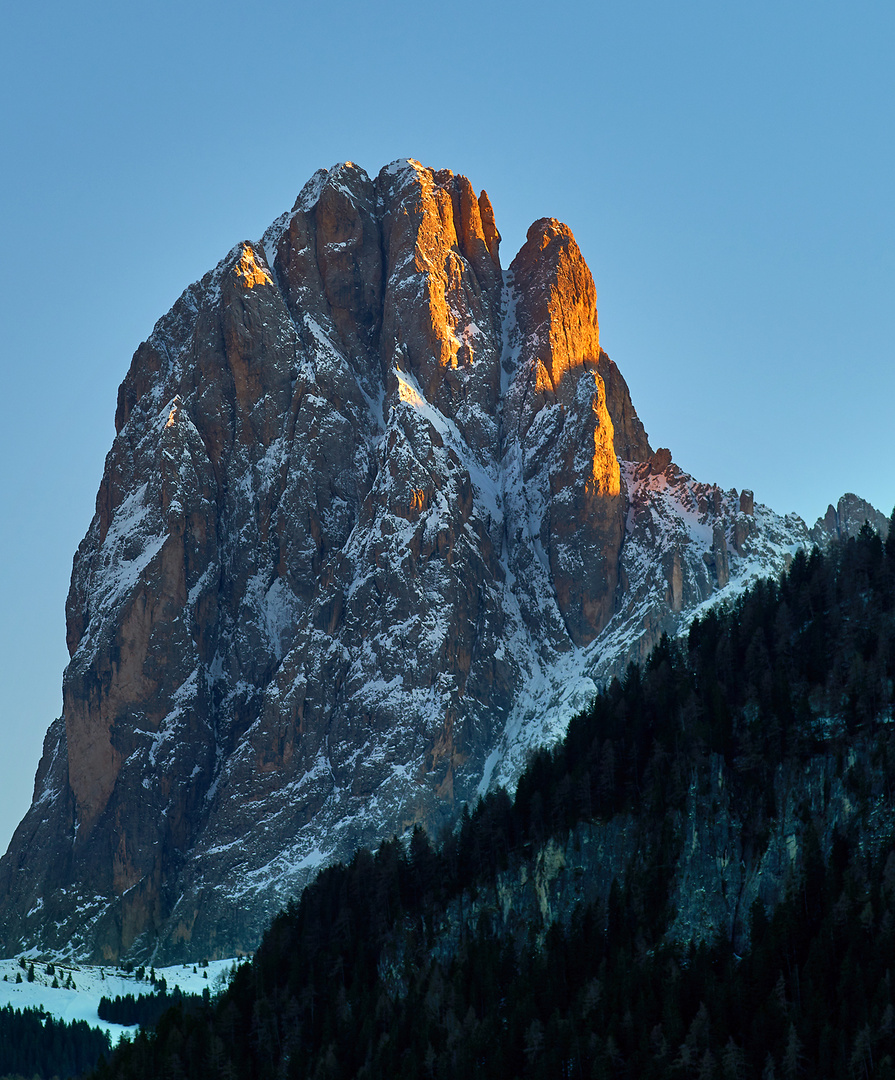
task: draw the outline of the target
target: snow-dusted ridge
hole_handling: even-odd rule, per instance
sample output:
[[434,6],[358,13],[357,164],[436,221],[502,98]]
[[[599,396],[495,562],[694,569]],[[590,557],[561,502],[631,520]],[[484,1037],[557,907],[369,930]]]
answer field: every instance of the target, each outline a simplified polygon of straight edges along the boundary
[[[641,661],[661,633],[680,634],[711,608],[728,605],[760,579],[777,576],[788,566],[797,550],[813,546],[806,524],[795,514],[780,516],[762,504],[752,504],[751,492],[725,491],[697,482],[671,463],[656,474],[648,463],[622,462],[629,503],[621,557],[629,600],[593,642],[551,659],[549,665],[539,665],[516,697],[501,740],[488,757],[478,791],[481,795],[494,783],[512,788],[534,749],[551,745],[564,735],[571,717],[588,706],[613,676],[621,676],[630,662]],[[727,522],[723,532],[729,580],[719,587],[713,564],[716,534],[713,525],[720,513]],[[675,611],[673,578],[676,558],[680,573],[681,604]],[[664,555],[665,567],[656,554]]]

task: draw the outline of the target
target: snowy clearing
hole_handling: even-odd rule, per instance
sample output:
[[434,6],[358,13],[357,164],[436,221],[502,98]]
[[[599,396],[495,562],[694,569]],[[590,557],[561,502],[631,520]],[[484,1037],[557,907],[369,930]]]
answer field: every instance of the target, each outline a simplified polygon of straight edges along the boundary
[[[0,1007],[11,1006],[15,1009],[41,1008],[57,1019],[69,1022],[81,1020],[108,1033],[114,1045],[122,1035],[138,1029],[100,1021],[97,1011],[101,997],[150,995],[156,990],[149,978],[149,968],[142,980],[113,966],[96,966],[33,960],[34,982],[28,982],[28,968],[32,961],[25,955],[23,969],[19,959],[0,959]],[[210,962],[205,969],[192,964],[155,969],[157,982],[164,978],[169,994],[178,986],[183,993],[201,994],[206,987],[214,994],[223,989],[228,980],[230,971],[240,960],[229,959]],[[52,986],[55,978],[58,988]],[[15,982],[20,974],[21,982]]]

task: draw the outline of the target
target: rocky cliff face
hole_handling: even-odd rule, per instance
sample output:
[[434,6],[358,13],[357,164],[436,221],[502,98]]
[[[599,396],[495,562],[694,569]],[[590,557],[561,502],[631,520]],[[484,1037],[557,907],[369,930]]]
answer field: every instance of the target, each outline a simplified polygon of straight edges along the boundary
[[553,739],[599,683],[720,596],[780,567],[810,537],[803,523],[755,504],[750,492],[726,492],[683,475],[666,450],[652,451],[621,374],[600,346],[594,284],[570,230],[553,219],[538,220],[506,273],[490,201],[463,177],[402,160],[372,178],[350,163],[317,174],[258,242],[238,244],[216,268],[187,290],[137,351],[119,393],[116,426],[92,524],[76,556],[66,614],[71,662],[64,675],[64,714],[48,731],[31,807],[0,866],[0,937],[7,953],[28,946],[110,961],[124,954],[170,960],[229,954],[254,947],[266,922],[321,864],[421,821],[436,830],[490,782],[512,782],[531,747]]
[[814,543],[823,548],[834,542],[846,541],[857,536],[866,522],[884,539],[888,537],[889,521],[886,516],[866,501],[851,493],[847,493],[839,499],[836,507],[829,505],[825,515],[818,519],[811,531],[811,538]]

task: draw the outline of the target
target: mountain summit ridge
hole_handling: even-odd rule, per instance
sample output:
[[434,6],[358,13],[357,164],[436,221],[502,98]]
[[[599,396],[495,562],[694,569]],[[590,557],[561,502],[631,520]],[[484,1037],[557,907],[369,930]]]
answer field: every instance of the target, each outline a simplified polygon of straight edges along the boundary
[[[117,396],[116,427],[89,531],[76,552],[66,612],[70,662],[63,681],[63,714],[48,731],[31,806],[0,865],[0,937],[8,953],[26,946],[108,961],[124,956],[198,960],[253,948],[271,915],[324,863],[420,822],[435,831],[490,782],[512,783],[530,749],[555,737],[601,682],[645,654],[663,631],[677,631],[699,606],[781,567],[812,538],[800,518],[779,516],[742,494],[695,482],[650,445],[620,371],[600,346],[595,286],[570,229],[553,218],[539,219],[505,273],[491,201],[464,177],[406,160],[387,165],[374,180],[350,162],[317,172],[259,241],[244,241],[182,295],[137,350]],[[823,537],[860,517],[857,503],[830,520]]]

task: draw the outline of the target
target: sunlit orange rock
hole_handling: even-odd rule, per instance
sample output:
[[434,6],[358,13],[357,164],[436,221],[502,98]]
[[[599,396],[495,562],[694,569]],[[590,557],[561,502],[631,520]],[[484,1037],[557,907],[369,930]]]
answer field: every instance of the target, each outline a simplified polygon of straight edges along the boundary
[[413,162],[392,179],[382,174],[378,180],[386,205],[383,228],[388,280],[384,301],[381,354],[386,360],[414,376],[427,400],[454,417],[464,435],[474,445],[493,456],[497,451],[497,407],[500,383],[500,314],[502,278],[498,257],[499,240],[486,194],[477,199],[469,180],[447,170],[433,171]]
[[259,263],[250,244],[244,244],[241,257],[234,267],[234,272],[241,285],[249,289],[259,286],[273,284],[269,274]]
[[528,231],[527,240],[511,265],[516,287],[525,300],[517,308],[520,328],[528,344],[528,350],[537,355],[545,366],[553,393],[567,396],[574,391],[568,382],[563,390],[561,385],[566,374],[586,366],[596,367],[600,353],[595,285],[569,227],[551,218],[544,218],[534,223]]

